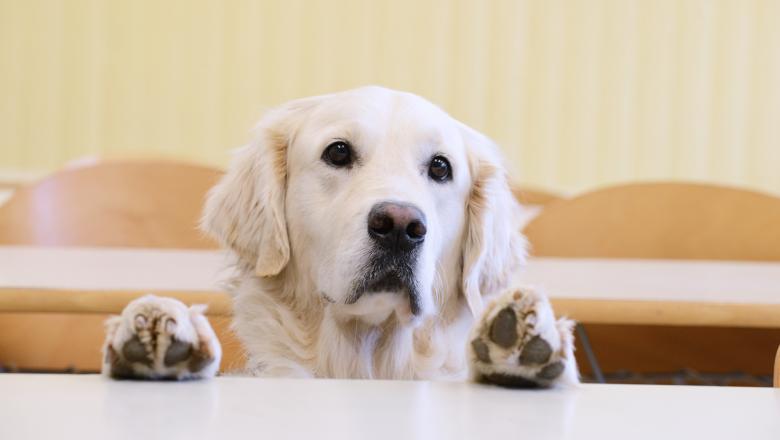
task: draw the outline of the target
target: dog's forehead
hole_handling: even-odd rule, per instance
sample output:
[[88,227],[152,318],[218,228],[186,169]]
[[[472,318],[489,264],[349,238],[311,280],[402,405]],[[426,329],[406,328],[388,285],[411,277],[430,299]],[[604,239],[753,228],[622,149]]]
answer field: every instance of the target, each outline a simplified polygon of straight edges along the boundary
[[355,132],[360,131],[364,134],[406,136],[433,142],[443,142],[453,135],[454,121],[443,110],[423,98],[413,94],[372,86],[347,91],[326,96],[313,111],[309,120],[311,127],[342,127]]

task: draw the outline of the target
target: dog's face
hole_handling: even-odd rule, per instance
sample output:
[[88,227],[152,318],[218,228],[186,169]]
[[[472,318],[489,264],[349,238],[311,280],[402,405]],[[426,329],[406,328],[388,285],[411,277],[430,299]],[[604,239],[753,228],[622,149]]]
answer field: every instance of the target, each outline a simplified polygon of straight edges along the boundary
[[[258,127],[258,141],[243,151],[221,184],[213,190],[206,207],[203,226],[262,276],[276,276],[289,264],[294,264],[298,277],[307,277],[315,287],[312,292],[295,292],[322,300],[338,316],[353,317],[376,325],[395,312],[401,322],[415,322],[417,317],[429,315],[462,291],[472,306],[480,292],[503,284],[508,273],[522,258],[522,240],[513,224],[516,208],[493,147],[485,138],[456,121],[437,107],[417,96],[376,87],[369,87],[336,94],[296,101],[272,112]],[[495,268],[485,269],[486,259],[491,259]]]
[[293,254],[310,273],[321,295],[343,313],[358,315],[367,320],[383,321],[393,309],[408,317],[433,311],[434,278],[438,266],[452,270],[460,261],[455,256],[462,240],[468,194],[472,179],[464,143],[457,124],[439,109],[416,96],[371,88],[327,97],[308,114],[288,148],[288,184],[286,198],[286,215]]

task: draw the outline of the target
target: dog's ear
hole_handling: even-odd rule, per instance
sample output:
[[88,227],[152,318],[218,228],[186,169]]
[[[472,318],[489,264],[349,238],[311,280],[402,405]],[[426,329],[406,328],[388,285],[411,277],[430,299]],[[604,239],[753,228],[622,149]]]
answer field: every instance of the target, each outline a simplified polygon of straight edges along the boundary
[[512,194],[498,148],[493,142],[483,135],[468,127],[461,126],[468,153],[470,169],[473,181],[467,206],[467,223],[466,238],[463,248],[463,268],[462,289],[469,307],[474,316],[479,316],[482,311],[482,296],[494,294],[507,287],[512,277],[525,262],[526,252],[526,241],[520,230],[520,205]]
[[285,202],[288,148],[301,121],[316,102],[310,98],[292,102],[269,112],[262,118],[255,130],[254,141],[237,151],[225,175],[207,196],[200,227],[223,246],[235,252],[241,266],[253,268],[258,276],[272,276],[280,273],[289,261],[290,251],[285,215]]

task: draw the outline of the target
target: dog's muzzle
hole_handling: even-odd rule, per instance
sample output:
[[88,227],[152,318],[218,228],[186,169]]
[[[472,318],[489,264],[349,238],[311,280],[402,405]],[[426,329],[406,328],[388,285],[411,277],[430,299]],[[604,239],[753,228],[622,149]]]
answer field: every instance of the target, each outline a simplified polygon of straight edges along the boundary
[[411,204],[389,201],[384,201],[373,206],[367,219],[368,233],[374,245],[367,263],[360,272],[346,303],[353,304],[359,300],[362,295],[371,293],[388,292],[408,295],[411,313],[418,316],[420,312],[420,294],[414,270],[420,249],[424,241],[427,231],[425,217],[420,209]]

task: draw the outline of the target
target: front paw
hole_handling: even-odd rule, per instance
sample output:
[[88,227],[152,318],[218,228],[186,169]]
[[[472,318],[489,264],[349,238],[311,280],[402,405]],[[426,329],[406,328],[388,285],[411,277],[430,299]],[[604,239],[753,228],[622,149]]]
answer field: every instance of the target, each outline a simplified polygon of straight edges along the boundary
[[114,378],[151,379],[184,379],[210,377],[216,375],[221,356],[221,348],[216,336],[203,313],[206,307],[194,306],[189,308],[178,300],[148,295],[133,301],[126,306],[121,315],[110,318],[106,324],[107,334],[104,350],[103,372]]
[[510,289],[490,303],[472,332],[469,345],[469,360],[473,380],[514,388],[528,388],[549,387],[559,384],[576,384],[578,380],[576,362],[573,353],[573,322],[567,319],[555,320],[551,306],[545,297],[531,289]]

